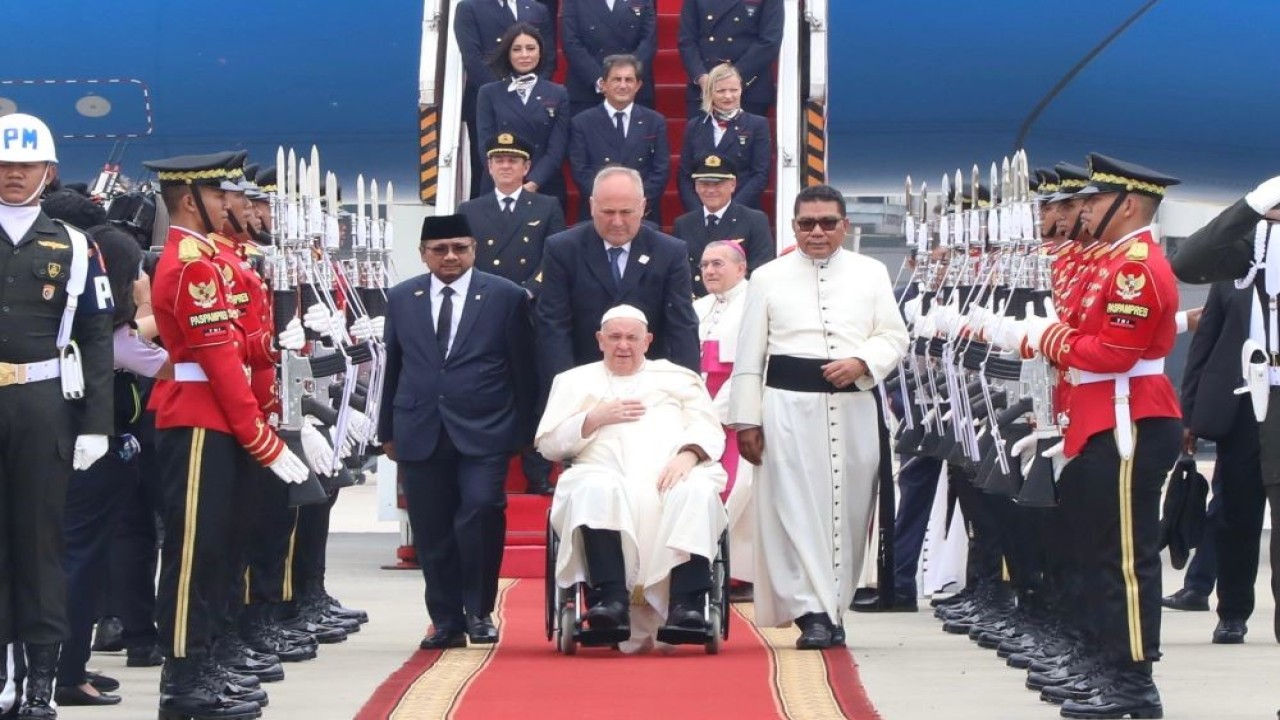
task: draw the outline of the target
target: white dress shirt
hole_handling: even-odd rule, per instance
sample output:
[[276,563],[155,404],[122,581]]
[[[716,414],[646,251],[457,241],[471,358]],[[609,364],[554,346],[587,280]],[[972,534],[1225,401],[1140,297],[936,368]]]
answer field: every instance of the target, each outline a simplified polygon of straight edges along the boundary
[[432,322],[432,328],[436,328],[438,324],[441,303],[443,299],[442,291],[445,286],[453,289],[451,322],[449,343],[446,352],[446,356],[450,351],[457,338],[457,334],[466,300],[473,271],[469,269],[453,283],[446,284],[433,274],[430,283]]
[[623,120],[624,136],[629,136],[630,122],[631,117],[634,106],[634,103],[630,103],[625,107],[620,109],[614,107],[607,101],[603,104],[607,112],[610,123],[616,127],[616,114],[619,112],[623,113]]

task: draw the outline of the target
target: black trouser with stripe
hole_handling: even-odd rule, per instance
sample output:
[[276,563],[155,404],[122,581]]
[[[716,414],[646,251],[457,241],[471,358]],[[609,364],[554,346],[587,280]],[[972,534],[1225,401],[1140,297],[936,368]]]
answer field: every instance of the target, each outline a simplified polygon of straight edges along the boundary
[[249,570],[253,535],[259,519],[265,481],[263,473],[275,475],[250,457],[246,456],[235,481],[232,493],[236,501],[227,551],[231,559],[227,579],[230,589],[223,611],[222,624],[215,630],[215,637],[235,631],[239,626],[240,617],[249,599]]
[[295,543],[295,531],[298,514],[297,508],[289,507],[289,486],[270,470],[255,463],[251,463],[250,476],[260,487],[260,501],[249,548],[248,585],[248,602],[252,604],[288,601],[293,599],[293,578],[292,565]]
[[1074,536],[1081,545],[1082,572],[1092,592],[1091,623],[1099,649],[1113,662],[1147,662],[1159,659],[1162,562],[1160,556],[1159,533],[1161,489],[1181,449],[1181,422],[1174,418],[1149,418],[1137,421],[1133,434],[1135,447],[1131,461],[1122,461],[1113,432],[1099,432],[1088,439],[1081,453],[1065,466],[1062,483],[1071,483],[1082,505]]
[[156,444],[161,483],[161,511],[165,528],[157,602],[157,618],[161,648],[169,659],[206,655],[221,625],[231,588],[227,582],[232,555],[229,551],[239,501],[233,491],[238,477],[242,475],[249,457],[231,435],[201,428],[159,429]]
[[63,519],[67,485],[72,471],[71,457],[74,445],[72,407],[62,396],[60,382],[51,380],[0,388],[0,645],[18,640],[33,644],[53,644],[63,642],[69,630],[66,612],[66,582],[63,567]]
[[335,491],[330,494],[328,502],[303,506],[296,509],[296,521],[292,538],[292,549],[290,561],[290,582],[292,599],[299,599],[304,592],[323,586],[326,567],[326,556],[331,512],[339,493]]

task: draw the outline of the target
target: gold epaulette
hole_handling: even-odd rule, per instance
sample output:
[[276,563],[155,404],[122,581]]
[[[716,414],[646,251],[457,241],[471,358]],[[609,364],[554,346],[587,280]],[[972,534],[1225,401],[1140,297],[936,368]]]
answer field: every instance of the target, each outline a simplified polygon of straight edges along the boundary
[[189,263],[200,259],[206,255],[209,254],[205,248],[197,239],[191,236],[186,236],[179,241],[178,254],[179,260],[184,263]]
[[1126,253],[1126,259],[1134,261],[1143,261],[1147,259],[1149,254],[1149,248],[1146,242],[1134,242],[1128,249]]

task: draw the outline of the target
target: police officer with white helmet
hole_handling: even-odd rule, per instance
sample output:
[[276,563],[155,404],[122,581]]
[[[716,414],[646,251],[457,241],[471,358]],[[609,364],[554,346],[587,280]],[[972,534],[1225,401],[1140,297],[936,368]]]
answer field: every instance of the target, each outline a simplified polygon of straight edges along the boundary
[[58,173],[54,139],[46,124],[33,116],[15,113],[0,118],[0,650],[17,640],[26,646],[27,682],[19,718],[57,718],[50,703],[60,644],[68,633],[65,578],[61,561],[63,508],[68,480],[73,469],[86,469],[106,453],[113,426],[112,297],[99,259],[82,231],[50,219],[40,208],[41,194]]

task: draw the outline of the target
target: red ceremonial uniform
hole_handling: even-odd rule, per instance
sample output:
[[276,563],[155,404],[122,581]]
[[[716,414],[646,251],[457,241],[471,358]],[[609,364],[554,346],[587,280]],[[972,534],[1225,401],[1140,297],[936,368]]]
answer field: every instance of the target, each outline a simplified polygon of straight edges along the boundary
[[269,418],[276,409],[277,396],[276,383],[276,366],[280,353],[273,347],[274,329],[265,283],[246,257],[241,243],[214,232],[209,237],[215,242],[218,252],[214,259],[229,286],[228,299],[239,315],[239,323],[244,330],[249,353],[248,362],[251,372],[251,386],[260,406]]
[[[1149,226],[1124,237],[1095,261],[1095,270],[1081,298],[1073,322],[1052,324],[1041,337],[1039,350],[1060,368],[1106,374],[1130,372],[1139,361],[1164,359],[1173,347],[1176,333],[1175,318],[1178,307],[1176,280]],[[1076,384],[1069,392],[1068,423],[1065,435],[1065,453],[1068,458],[1079,454],[1087,440],[1096,433],[1112,430],[1116,427],[1115,380]],[[1170,382],[1163,373],[1131,377],[1128,403],[1132,421],[1155,417],[1180,418],[1179,402]]]
[[229,299],[233,289],[228,287],[224,266],[216,261],[218,252],[213,242],[185,229],[173,226],[156,268],[153,291],[155,314],[160,336],[174,364],[196,363],[208,381],[157,380],[149,406],[156,412],[156,428],[199,427],[232,435],[260,464],[269,465],[284,451],[284,444],[268,426],[251,389],[248,345],[239,313]]

